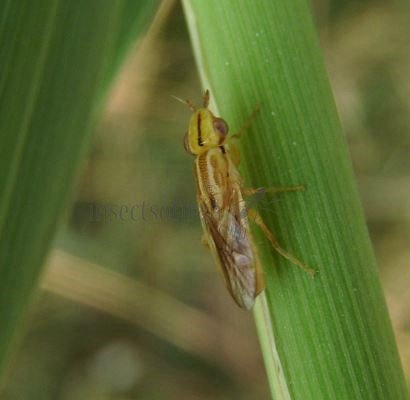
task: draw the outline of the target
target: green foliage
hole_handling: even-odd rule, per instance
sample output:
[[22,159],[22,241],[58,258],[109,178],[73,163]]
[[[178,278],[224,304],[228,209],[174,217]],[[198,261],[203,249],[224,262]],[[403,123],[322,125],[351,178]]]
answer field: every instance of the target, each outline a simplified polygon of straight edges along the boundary
[[307,192],[269,197],[269,201],[261,211],[268,224],[276,233],[281,244],[299,258],[320,272],[314,280],[276,254],[261,235],[257,235],[267,281],[266,297],[262,296],[255,312],[273,398],[297,400],[343,399],[394,400],[406,398],[406,390],[394,339],[378,277],[373,253],[358,197],[350,162],[306,0],[220,1],[185,0],[184,5],[203,86],[210,89],[220,113],[236,131],[259,102],[263,107],[242,141],[243,169],[248,186],[287,186],[295,184],[306,184]]
[[3,1],[0,12],[1,27],[0,34],[0,163],[0,325],[0,370],[3,370],[20,322],[37,284],[43,262],[72,187],[74,177],[87,144],[91,127],[98,111],[104,88],[112,78],[127,46],[148,22],[157,4],[155,0],[137,1],[119,0],[109,1],[89,0],[84,2],[43,0],[33,5],[31,1]]

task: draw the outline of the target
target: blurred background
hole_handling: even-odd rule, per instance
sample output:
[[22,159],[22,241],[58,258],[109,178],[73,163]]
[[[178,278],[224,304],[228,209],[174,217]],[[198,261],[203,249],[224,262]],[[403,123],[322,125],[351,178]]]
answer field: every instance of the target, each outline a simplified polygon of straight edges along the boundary
[[[162,9],[142,40],[136,44],[111,89],[108,101],[97,127],[63,223],[49,258],[36,304],[31,310],[24,339],[13,362],[4,399],[34,399],[90,400],[95,399],[270,399],[251,313],[241,311],[229,297],[209,253],[201,243],[201,228],[196,208],[192,158],[184,152],[182,142],[190,111],[173,99],[172,95],[200,102],[201,91],[181,6],[177,1]],[[348,142],[387,301],[407,380],[410,375],[410,249],[408,242],[410,235],[410,79],[409,5],[402,1],[314,0],[312,6],[340,116]]]

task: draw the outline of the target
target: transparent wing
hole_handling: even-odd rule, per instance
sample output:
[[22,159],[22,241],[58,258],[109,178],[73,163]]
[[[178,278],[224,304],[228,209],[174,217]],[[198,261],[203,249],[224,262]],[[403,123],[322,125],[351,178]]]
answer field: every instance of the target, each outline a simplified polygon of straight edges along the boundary
[[232,185],[224,194],[223,208],[212,208],[206,205],[210,203],[199,200],[199,207],[204,230],[207,232],[209,244],[220,266],[224,276],[226,286],[234,299],[238,305],[247,309],[251,308],[257,293],[257,274],[255,266],[256,261],[251,241],[245,205],[239,186]]

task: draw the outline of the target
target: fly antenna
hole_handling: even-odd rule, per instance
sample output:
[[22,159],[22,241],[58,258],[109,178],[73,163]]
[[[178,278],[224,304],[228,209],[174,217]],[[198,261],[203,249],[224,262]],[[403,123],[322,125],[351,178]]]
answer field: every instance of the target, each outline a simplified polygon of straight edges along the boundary
[[171,97],[189,107],[192,112],[194,112],[196,111],[196,107],[192,104],[192,102],[188,100],[184,100],[176,96],[172,95],[171,96]]
[[203,107],[206,108],[208,107],[209,103],[210,95],[209,90],[206,90],[203,97]]

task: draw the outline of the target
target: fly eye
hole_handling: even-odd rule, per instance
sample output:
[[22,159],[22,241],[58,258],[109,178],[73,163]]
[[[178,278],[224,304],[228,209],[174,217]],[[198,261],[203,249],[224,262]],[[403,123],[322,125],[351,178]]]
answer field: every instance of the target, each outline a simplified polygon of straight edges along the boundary
[[213,122],[213,126],[216,131],[224,138],[228,133],[228,128],[229,130],[227,123],[221,118],[214,118]]
[[187,131],[184,136],[183,142],[185,151],[190,154],[192,154],[192,153],[189,146],[189,136]]

